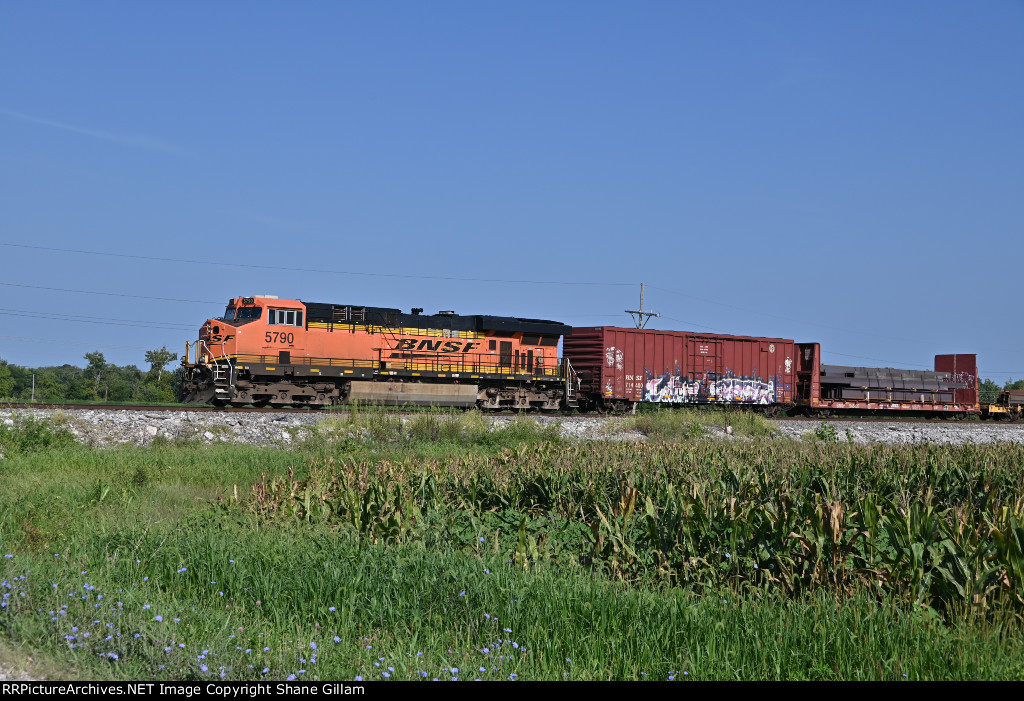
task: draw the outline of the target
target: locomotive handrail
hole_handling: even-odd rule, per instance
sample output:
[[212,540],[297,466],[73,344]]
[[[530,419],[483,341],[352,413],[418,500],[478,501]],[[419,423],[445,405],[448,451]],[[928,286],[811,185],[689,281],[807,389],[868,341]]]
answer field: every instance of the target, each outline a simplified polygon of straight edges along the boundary
[[414,358],[383,358],[379,360],[366,360],[339,358],[321,358],[309,356],[292,356],[287,363],[281,363],[279,355],[240,354],[232,356],[236,364],[262,364],[275,368],[280,365],[317,366],[378,369],[382,372],[394,371],[480,374],[529,376],[555,379],[560,381],[567,378],[567,360],[558,358],[551,364],[538,363],[536,357],[531,371],[525,362],[502,362],[502,354],[466,354],[458,357],[447,354],[434,354],[416,353]]

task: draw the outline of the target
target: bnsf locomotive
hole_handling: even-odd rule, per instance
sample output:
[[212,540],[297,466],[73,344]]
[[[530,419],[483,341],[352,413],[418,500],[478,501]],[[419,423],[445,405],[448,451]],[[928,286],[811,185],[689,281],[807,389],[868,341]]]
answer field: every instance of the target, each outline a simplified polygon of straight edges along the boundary
[[[324,406],[348,402],[517,409],[627,411],[639,404],[752,406],[770,415],[789,408],[821,417],[850,412],[880,412],[961,417],[984,412],[978,401],[976,355],[935,355],[935,371],[826,365],[820,362],[820,344],[782,339],[612,327],[572,328],[555,321],[479,315],[465,316],[446,311],[424,316],[419,308],[405,314],[400,309],[302,302],[265,295],[230,299],[223,317],[206,320],[195,343],[185,346],[183,401],[221,405]],[[1020,417],[1021,407],[1008,402],[1006,416]],[[561,343],[565,358],[557,357]]]
[[551,410],[573,405],[571,369],[557,355],[559,342],[572,328],[553,321],[481,315],[466,316],[447,311],[425,316],[419,308],[405,314],[400,309],[305,302],[268,296],[231,298],[222,317],[208,319],[200,329],[198,341],[186,347],[182,388],[184,401],[219,405],[324,406],[346,402]]

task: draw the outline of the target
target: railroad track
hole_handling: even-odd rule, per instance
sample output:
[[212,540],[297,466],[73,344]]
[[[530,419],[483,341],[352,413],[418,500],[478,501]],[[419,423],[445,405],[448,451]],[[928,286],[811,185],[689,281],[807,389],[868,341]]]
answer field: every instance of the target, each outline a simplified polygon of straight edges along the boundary
[[[304,407],[297,408],[245,407],[216,407],[208,405],[187,404],[171,405],[166,404],[142,405],[79,403],[43,403],[9,402],[0,404],[0,409],[39,410],[83,410],[139,412],[188,412],[233,414],[246,413],[299,414],[316,414],[347,413],[352,410],[344,405],[323,409]],[[940,416],[931,418],[917,417],[889,417],[845,415],[826,418],[802,416],[778,416],[769,420],[803,422],[812,424],[829,423],[883,423],[967,426],[1019,425],[1023,422],[955,420],[951,417]],[[631,418],[632,414],[606,414],[567,412],[551,412],[535,413],[531,411],[530,415],[591,420],[607,418]],[[421,408],[412,410],[398,409],[388,409],[393,413],[404,415],[418,415],[430,410]],[[497,417],[518,415],[511,411],[489,411],[486,415]]]

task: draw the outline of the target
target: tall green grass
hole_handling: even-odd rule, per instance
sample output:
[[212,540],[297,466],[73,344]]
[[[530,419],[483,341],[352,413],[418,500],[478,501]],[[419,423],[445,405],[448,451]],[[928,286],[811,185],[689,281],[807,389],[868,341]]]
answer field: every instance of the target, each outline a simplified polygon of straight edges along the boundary
[[856,679],[1021,678],[1020,625],[1012,620],[998,627],[974,618],[952,628],[892,601],[861,595],[839,602],[824,594],[785,598],[750,599],[726,590],[701,596],[682,588],[660,591],[539,567],[528,571],[493,556],[404,545],[360,545],[327,530],[258,530],[214,518],[170,534],[146,529],[78,537],[57,556],[19,554],[2,565],[12,586],[13,602],[0,613],[3,638],[29,645],[66,674],[88,678],[169,679],[278,679],[381,679],[390,667],[392,679],[546,679]]
[[5,596],[0,612],[0,637],[69,677],[133,679],[355,679],[434,679],[873,679],[1022,678],[1024,654],[1019,549],[1024,447],[865,447],[768,441],[660,441],[644,444],[562,442],[538,423],[520,418],[495,431],[471,414],[427,413],[402,422],[382,411],[380,416],[332,417],[319,434],[286,450],[230,445],[179,445],[101,450],[41,441],[0,461],[0,557]]

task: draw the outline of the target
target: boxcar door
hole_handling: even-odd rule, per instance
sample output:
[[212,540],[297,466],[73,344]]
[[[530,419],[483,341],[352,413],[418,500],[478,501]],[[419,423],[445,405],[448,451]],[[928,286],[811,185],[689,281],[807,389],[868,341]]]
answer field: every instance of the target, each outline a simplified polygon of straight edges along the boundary
[[705,401],[717,401],[717,392],[716,383],[722,374],[721,341],[696,337],[690,339],[690,366],[693,371],[693,378],[701,383],[701,399]]

